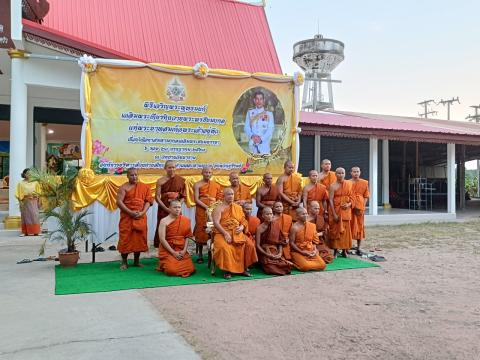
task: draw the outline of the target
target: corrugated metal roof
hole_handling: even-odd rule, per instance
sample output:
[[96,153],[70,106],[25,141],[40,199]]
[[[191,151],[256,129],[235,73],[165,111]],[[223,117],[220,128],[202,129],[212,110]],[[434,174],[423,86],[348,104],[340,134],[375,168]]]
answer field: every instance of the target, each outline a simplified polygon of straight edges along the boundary
[[95,44],[104,49],[110,49],[114,52],[147,62],[154,62],[192,66],[199,61],[206,62],[210,68],[224,68],[255,72],[282,73],[281,68],[263,7],[227,0],[100,0],[69,1],[65,0],[49,0],[50,10],[41,26],[47,31],[51,29],[66,36],[84,40],[91,44]]

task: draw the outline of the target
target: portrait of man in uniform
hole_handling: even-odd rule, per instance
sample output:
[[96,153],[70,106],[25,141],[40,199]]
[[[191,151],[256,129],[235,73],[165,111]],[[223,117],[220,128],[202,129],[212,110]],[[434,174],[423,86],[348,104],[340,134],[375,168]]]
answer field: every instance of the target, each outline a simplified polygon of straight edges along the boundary
[[270,145],[274,131],[275,126],[273,113],[265,109],[265,96],[263,92],[258,90],[254,92],[253,99],[254,107],[249,109],[248,110],[245,118],[244,131],[248,139],[248,143],[249,149],[252,154],[271,154],[271,149]]

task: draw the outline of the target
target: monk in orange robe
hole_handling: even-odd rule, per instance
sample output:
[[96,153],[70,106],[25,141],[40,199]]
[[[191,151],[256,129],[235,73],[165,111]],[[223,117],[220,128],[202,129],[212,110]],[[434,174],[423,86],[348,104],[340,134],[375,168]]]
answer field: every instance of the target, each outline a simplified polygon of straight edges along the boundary
[[291,216],[283,213],[283,206],[282,202],[278,201],[274,203],[273,210],[273,216],[274,214],[273,222],[277,223],[280,228],[281,234],[281,242],[283,246],[283,254],[286,259],[290,261],[291,257],[289,235],[293,220]]
[[255,236],[257,227],[261,223],[260,219],[252,215],[253,207],[251,203],[244,203],[242,207],[246,221],[248,222],[248,226],[247,239],[245,247],[245,266],[247,269],[253,264],[257,262],[258,260],[256,252],[256,245]]
[[146,213],[154,201],[151,192],[150,186],[138,181],[138,174],[136,168],[129,168],[127,171],[128,182],[120,186],[117,197],[117,205],[120,210],[119,235],[118,250],[122,257],[122,263],[120,267],[123,270],[128,268],[127,258],[129,253],[134,253],[134,266],[141,267],[139,262],[140,252],[148,251],[147,236],[147,218]]
[[194,197],[196,205],[194,234],[196,245],[197,263],[203,263],[203,246],[206,245],[209,239],[209,234],[205,231],[206,229],[207,221],[212,221],[208,217],[207,211],[209,207],[218,200],[217,196],[221,188],[220,185],[211,179],[212,175],[212,167],[207,167],[202,169],[202,179],[194,184]]
[[311,201],[315,201],[319,203],[320,207],[320,214],[324,215],[326,211],[327,213],[328,192],[326,187],[318,181],[318,172],[315,170],[311,170],[309,173],[309,177],[310,183],[306,185],[303,189],[303,207],[307,209]]
[[320,204],[316,201],[311,201],[308,210],[308,216],[307,221],[315,224],[317,233],[318,240],[315,244],[320,256],[327,264],[332,262],[334,258],[331,249],[326,245],[327,237],[328,226],[325,220],[324,216],[320,211]]
[[292,227],[290,231],[290,240],[292,261],[297,269],[300,271],[323,270],[325,269],[326,265],[322,258],[321,258],[315,245],[319,241],[315,224],[307,221],[308,214],[304,208],[297,208],[297,222]]
[[273,212],[271,208],[265,207],[262,212],[263,221],[264,222],[257,227],[256,238],[257,252],[262,269],[266,274],[281,275],[290,274],[292,263],[286,260],[283,254],[283,242],[281,230],[279,222],[273,222]]
[[351,221],[351,209],[353,201],[352,183],[345,179],[345,169],[340,167],[336,169],[337,181],[330,186],[330,191],[329,195],[331,216],[329,218],[330,221],[329,226],[329,247],[334,249],[334,256],[337,255],[338,250],[343,250],[342,255],[343,257],[347,257],[347,250],[351,248],[352,244]]
[[190,219],[181,215],[182,203],[177,200],[170,201],[169,212],[171,213],[161,220],[158,231],[161,244],[158,251],[159,263],[157,270],[163,272],[169,276],[189,277],[195,270],[194,265],[190,256],[187,250],[188,244],[188,238],[193,237],[191,226]]
[[322,170],[319,175],[318,179],[322,185],[323,184],[326,188],[328,192],[330,185],[336,182],[336,173],[332,171],[331,170],[331,161],[327,159],[323,159],[325,160],[322,160],[321,165]]
[[213,258],[217,266],[224,271],[224,278],[231,279],[232,273],[246,276],[251,276],[245,265],[245,256],[248,227],[248,223],[245,218],[242,207],[234,202],[234,191],[230,188],[224,189],[224,201],[216,207],[213,213],[214,233],[214,249]]
[[365,226],[364,224],[366,204],[369,198],[369,186],[368,181],[360,178],[361,172],[360,167],[353,167],[351,170],[351,177],[353,197],[351,226],[352,234],[352,239],[357,240],[357,247],[356,251],[357,255],[362,255],[360,248],[361,243],[365,238]]
[[186,195],[185,180],[184,178],[175,174],[176,166],[174,161],[169,160],[165,162],[166,175],[158,179],[156,183],[156,192],[155,199],[158,205],[157,218],[157,226],[154,239],[154,245],[157,249],[159,246],[159,236],[158,232],[160,221],[162,219],[170,214],[169,209],[170,202],[174,200],[183,201]]
[[283,204],[285,214],[289,214],[295,222],[296,210],[299,206],[301,202],[302,190],[302,179],[298,174],[294,174],[294,165],[292,161],[286,161],[284,165],[284,173],[278,178],[277,183],[277,187],[279,194],[279,200],[281,200]]
[[[252,196],[250,193],[250,187],[241,183],[239,177],[238,173],[234,172],[230,172],[229,177],[230,186],[234,191],[234,202],[242,207],[246,203],[252,203]],[[217,197],[219,200],[223,200],[223,191],[226,187],[222,187],[219,191]]]
[[262,217],[262,212],[263,208],[268,207],[273,209],[273,205],[278,199],[278,191],[276,186],[273,182],[273,176],[269,173],[265,173],[263,176],[263,185],[257,190],[256,195],[256,205],[258,208],[257,217],[261,219]]

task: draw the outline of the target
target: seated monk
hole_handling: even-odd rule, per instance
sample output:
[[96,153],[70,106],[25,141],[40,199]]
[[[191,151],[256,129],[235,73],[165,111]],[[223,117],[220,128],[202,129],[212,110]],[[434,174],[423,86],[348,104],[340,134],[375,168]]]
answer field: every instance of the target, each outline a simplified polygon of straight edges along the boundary
[[[234,192],[234,202],[242,207],[246,203],[252,203],[252,196],[250,193],[250,187],[241,183],[239,177],[238,173],[232,171],[229,175],[230,188],[232,188]],[[224,188],[221,188],[217,196],[218,200],[223,200],[223,192]]]
[[278,178],[277,183],[277,187],[279,195],[279,200],[283,203],[284,213],[290,215],[295,222],[296,210],[299,206],[301,202],[302,190],[302,179],[298,174],[294,174],[294,165],[292,161],[286,161],[284,165],[284,173]]
[[259,262],[263,270],[266,274],[279,275],[285,275],[290,274],[292,263],[286,260],[283,255],[283,242],[281,230],[278,222],[273,222],[273,213],[272,209],[268,207],[264,207],[262,212],[263,222],[257,227],[256,236],[257,253],[259,258]]
[[209,239],[209,234],[206,232],[207,222],[212,220],[208,218],[207,209],[218,200],[217,195],[220,189],[220,185],[211,179],[212,175],[212,167],[206,167],[202,169],[202,179],[194,184],[194,197],[196,205],[195,212],[195,223],[194,234],[196,245],[197,263],[203,263],[203,246],[206,245]]
[[317,201],[320,207],[320,214],[328,214],[327,208],[328,196],[328,192],[326,187],[318,181],[318,172],[315,170],[311,170],[309,173],[309,177],[310,183],[306,185],[303,189],[303,208],[308,209],[309,204],[313,201]]
[[278,200],[278,192],[277,188],[275,184],[273,184],[273,179],[272,174],[266,172],[263,176],[263,185],[257,190],[256,195],[256,205],[258,208],[257,217],[260,218],[262,217],[262,212],[263,208],[268,207],[273,208],[274,203]]
[[281,233],[281,237],[283,248],[283,254],[286,259],[289,260],[291,259],[289,239],[289,235],[290,231],[293,221],[291,216],[283,213],[283,206],[282,202],[278,201],[274,203],[273,210],[273,221],[279,224],[280,229]]
[[318,237],[315,225],[307,221],[308,214],[304,208],[297,208],[297,222],[292,227],[290,231],[290,241],[292,262],[299,271],[324,270],[326,265],[322,258],[320,257],[317,249],[314,243],[318,243]]
[[139,263],[140,253],[148,251],[147,236],[147,218],[146,213],[154,201],[151,192],[150,186],[138,181],[138,174],[136,168],[129,168],[127,171],[128,182],[120,186],[117,197],[117,205],[120,210],[119,235],[118,250],[122,257],[122,263],[120,267],[123,270],[128,268],[127,258],[129,253],[134,253],[134,266],[138,267],[143,266]]
[[160,240],[159,253],[158,251],[159,263],[158,270],[163,272],[167,275],[174,276],[189,277],[195,270],[194,265],[189,253],[187,252],[188,242],[188,238],[192,237],[191,224],[189,218],[181,215],[181,210],[182,206],[181,202],[177,200],[172,200],[169,208],[170,214],[161,220],[158,231]]
[[308,208],[308,216],[307,221],[315,224],[318,238],[318,242],[315,244],[320,256],[327,264],[332,262],[334,258],[331,250],[326,244],[328,226],[325,220],[323,215],[320,211],[320,204],[316,201],[311,201],[311,202]]
[[[213,258],[217,266],[224,271],[224,279],[230,279],[233,273],[247,276],[251,276],[245,265],[245,255],[247,238],[246,234],[248,231],[248,224],[243,213],[242,207],[234,202],[234,191],[227,187],[224,191],[224,199],[222,203],[216,207],[213,213],[214,233],[214,249]],[[252,256],[252,258],[256,258],[256,255]]]
[[242,208],[246,219],[248,223],[248,229],[247,236],[248,238],[245,245],[246,249],[245,254],[245,266],[247,269],[253,264],[257,262],[258,260],[256,252],[255,236],[256,230],[261,221],[256,216],[252,216],[253,207],[252,204],[247,202],[243,204]]

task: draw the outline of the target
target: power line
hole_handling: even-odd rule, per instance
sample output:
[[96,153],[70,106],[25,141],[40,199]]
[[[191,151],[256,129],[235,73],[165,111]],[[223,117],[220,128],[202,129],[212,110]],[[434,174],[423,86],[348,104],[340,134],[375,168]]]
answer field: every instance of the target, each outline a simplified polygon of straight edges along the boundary
[[460,103],[458,95],[456,98],[452,98],[448,100],[444,100],[442,98],[439,103],[440,104],[445,105],[443,106],[447,105],[447,120],[450,120],[450,107],[454,102],[458,102],[459,105]]
[[436,102],[432,99],[430,100],[426,100],[422,102],[421,102],[417,104],[424,107],[424,113],[419,113],[419,116],[427,118],[429,114],[437,114],[437,111],[428,111],[428,105],[432,104],[430,103],[434,103]]

